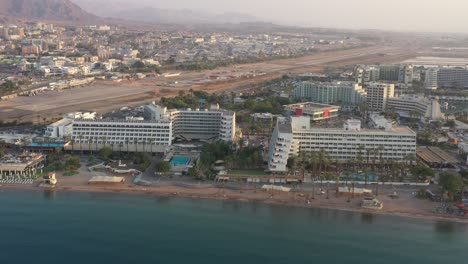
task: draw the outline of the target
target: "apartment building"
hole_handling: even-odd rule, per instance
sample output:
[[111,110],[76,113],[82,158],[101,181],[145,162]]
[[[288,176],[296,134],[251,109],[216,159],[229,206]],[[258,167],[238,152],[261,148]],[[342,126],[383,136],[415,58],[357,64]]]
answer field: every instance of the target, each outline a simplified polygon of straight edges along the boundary
[[468,73],[467,69],[463,68],[440,68],[437,72],[437,83],[439,88],[456,88],[461,89],[468,88]]
[[371,111],[384,111],[386,108],[387,100],[394,97],[394,91],[395,87],[394,84],[379,83],[374,82],[367,84],[367,99],[368,109]]
[[438,85],[437,75],[438,71],[438,69],[436,68],[429,68],[431,69],[427,69],[425,73],[425,81],[424,83],[425,89],[436,90]]
[[443,88],[448,89],[446,88],[464,89],[468,88],[468,71],[466,68],[454,67],[448,67],[444,68],[438,67],[440,68],[431,68],[426,71],[425,88],[434,90],[438,88]]
[[325,151],[331,160],[338,160],[342,162],[348,162],[362,156],[365,162],[367,152],[378,153],[377,157],[387,161],[406,162],[408,155],[415,155],[416,151],[416,133],[407,127],[388,127],[384,130],[374,129],[361,129],[361,122],[358,120],[348,120],[342,129],[334,128],[327,129],[310,127],[310,117],[304,116],[296,117],[282,118],[278,119],[276,127],[271,138],[268,159],[268,169],[273,172],[286,172],[288,158],[292,156],[296,156],[301,152],[307,153]]
[[390,65],[380,65],[379,68],[379,80],[382,81],[396,82],[399,81],[400,74],[400,70],[401,66],[397,64],[392,64]]
[[360,65],[355,68],[355,78],[356,82],[362,85],[363,84],[369,82],[374,82],[379,80],[380,76],[380,70],[378,66],[374,65]]
[[297,99],[329,104],[341,103],[342,104],[350,104],[354,105],[362,103],[366,100],[367,94],[360,84],[351,82],[303,82],[296,86],[293,92],[293,96]]

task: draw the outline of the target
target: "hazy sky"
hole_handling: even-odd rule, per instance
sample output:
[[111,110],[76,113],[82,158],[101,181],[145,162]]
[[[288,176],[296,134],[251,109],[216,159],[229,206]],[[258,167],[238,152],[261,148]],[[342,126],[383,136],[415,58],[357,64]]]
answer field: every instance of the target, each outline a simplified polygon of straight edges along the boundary
[[134,3],[140,1],[152,6],[162,8],[180,9],[184,8],[208,11],[217,13],[224,12],[241,12],[277,22],[315,26],[351,28],[364,28],[416,31],[468,32],[468,0],[345,0],[114,0]]

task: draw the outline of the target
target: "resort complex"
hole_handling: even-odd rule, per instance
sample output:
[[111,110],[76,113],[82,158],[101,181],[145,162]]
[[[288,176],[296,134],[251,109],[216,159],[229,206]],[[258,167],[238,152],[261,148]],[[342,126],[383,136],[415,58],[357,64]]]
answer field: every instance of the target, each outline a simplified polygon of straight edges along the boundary
[[[220,110],[219,105],[214,105],[209,109],[187,109],[167,110],[167,108],[152,104],[144,106],[142,116],[138,117],[128,116],[125,118],[99,118],[97,117],[85,119],[81,118],[73,119],[69,121],[72,125],[72,136],[76,149],[80,149],[89,150],[91,147],[100,149],[104,146],[112,146],[112,148],[121,150],[126,148],[130,143],[132,151],[149,152],[166,152],[168,147],[176,140],[209,140],[213,141],[218,140],[229,142],[234,140],[236,126],[235,115],[233,111]],[[63,120],[49,126],[48,131],[53,131],[57,125],[68,122]]]
[[336,160],[347,163],[355,161],[360,158],[363,159],[372,151],[372,155],[386,161],[407,162],[408,155],[415,155],[416,151],[416,133],[407,127],[388,127],[384,130],[372,129],[362,129],[360,120],[348,120],[342,129],[330,128],[315,128],[311,127],[310,118],[306,116],[295,116],[291,117],[278,119],[277,123],[270,141],[270,146],[268,154],[268,169],[273,172],[288,172],[287,163],[289,158],[293,156],[297,156],[302,152],[306,153],[323,151],[328,154],[332,161]]

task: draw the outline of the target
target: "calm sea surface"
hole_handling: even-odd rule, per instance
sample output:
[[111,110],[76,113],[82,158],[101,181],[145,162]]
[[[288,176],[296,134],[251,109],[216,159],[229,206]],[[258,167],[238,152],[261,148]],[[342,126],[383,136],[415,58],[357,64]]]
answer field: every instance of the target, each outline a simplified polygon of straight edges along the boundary
[[468,225],[397,217],[379,216],[330,210],[293,208],[247,203],[199,200],[116,194],[91,194],[85,193],[24,191],[0,191],[0,263],[101,263],[105,264],[134,263],[233,263],[237,264],[254,263],[412,263],[468,263]]

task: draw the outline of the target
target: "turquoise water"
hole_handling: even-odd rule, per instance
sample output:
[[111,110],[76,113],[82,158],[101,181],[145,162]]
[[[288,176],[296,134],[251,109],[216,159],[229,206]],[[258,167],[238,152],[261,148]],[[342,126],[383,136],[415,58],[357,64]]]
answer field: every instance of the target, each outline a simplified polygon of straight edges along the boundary
[[47,147],[62,148],[64,147],[64,143],[32,143],[28,145],[31,147]]
[[190,162],[190,158],[189,157],[179,156],[175,156],[171,158],[171,161],[170,161],[173,166],[177,166],[186,165]]
[[[366,179],[366,178],[365,174],[352,174],[351,177],[352,178],[359,181],[365,181]],[[370,181],[377,181],[379,180],[379,176],[375,174],[370,173],[368,174],[367,175],[367,180]]]
[[444,263],[465,263],[468,246],[468,225],[453,223],[428,221],[416,219],[363,214],[319,209],[292,208],[240,202],[197,200],[116,194],[91,194],[85,193],[0,191],[0,263],[111,263],[115,264],[126,263],[234,263],[340,263],[355,264],[371,263],[384,264],[406,263],[417,264]]

